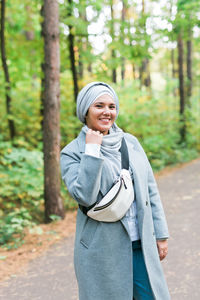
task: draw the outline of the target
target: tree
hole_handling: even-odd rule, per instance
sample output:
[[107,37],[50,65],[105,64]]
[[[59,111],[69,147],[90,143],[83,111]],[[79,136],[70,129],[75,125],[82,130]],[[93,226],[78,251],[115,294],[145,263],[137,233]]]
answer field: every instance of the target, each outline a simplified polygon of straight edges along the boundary
[[[124,44],[124,25],[125,21],[126,9],[126,4],[124,0],[122,0],[122,4],[121,19],[121,31],[122,41]],[[125,58],[123,55],[121,58],[121,76],[122,82],[124,82],[125,74]]]
[[[171,50],[171,57],[172,73],[172,78],[174,79],[176,76],[175,58],[175,50],[173,47]],[[173,9],[173,0],[171,0],[170,3],[170,10],[169,14],[170,12],[169,21],[170,21],[170,23],[173,18],[173,13],[172,15]],[[170,38],[170,40],[174,41],[174,33],[173,31],[169,33],[168,31],[168,34]]]
[[140,70],[140,77],[141,85],[143,85],[147,87],[150,87],[151,83],[150,72],[149,66],[148,49],[148,41],[146,31],[146,23],[147,15],[145,12],[145,2],[146,1],[142,0],[142,7],[141,22],[141,26],[144,28],[141,28],[143,31],[146,38],[145,40],[147,55],[148,56],[144,57],[141,63]]
[[5,43],[6,45],[5,38],[5,6],[6,2],[7,1],[3,0],[1,2],[1,29],[0,33],[1,45],[1,56],[3,69],[4,73],[5,81],[5,85],[6,103],[6,107],[8,119],[8,125],[10,134],[10,138],[13,139],[15,136],[15,129],[14,120],[12,119],[11,102],[11,98],[10,94],[11,90],[11,86],[9,73],[6,56],[6,50]]
[[[114,63],[116,59],[116,51],[114,47],[112,46],[111,54],[113,63],[112,66],[113,64],[112,71],[112,82],[115,83],[117,82],[117,72],[116,67]],[[113,0],[111,0],[111,27],[110,32],[112,39],[113,43],[115,39],[115,31],[114,14],[114,5]]]
[[178,65],[179,81],[179,85],[180,103],[180,118],[181,124],[180,131],[181,141],[182,143],[185,139],[186,130],[185,117],[184,115],[185,111],[185,101],[184,84],[184,80],[183,61],[183,42],[181,34],[181,32],[178,37]]
[[59,98],[59,73],[60,69],[59,48],[59,21],[58,2],[53,0],[44,0],[44,23],[43,27],[44,43],[44,86],[44,111],[43,132],[44,154],[44,188],[45,210],[45,219],[47,222],[51,221],[51,214],[60,216],[64,219],[64,209],[60,194],[60,178],[59,165],[60,143],[60,135],[59,124],[60,120],[59,111],[60,107]]
[[[185,109],[190,103],[190,99],[192,92],[192,33],[192,29],[197,23],[197,17],[192,13],[198,3],[199,2],[195,0],[191,0],[188,4],[188,0],[179,0],[177,3],[177,13],[175,21],[175,31],[177,35],[178,45],[178,58],[179,84],[180,106],[180,119],[181,123],[180,132],[181,142],[185,142],[187,128],[186,127],[186,122]],[[186,69],[187,71],[187,81],[186,90],[184,87],[184,64],[183,53],[184,41],[186,41],[187,49]]]
[[[69,33],[68,37],[69,47],[70,60],[72,76],[73,76],[74,90],[74,97],[75,103],[77,98],[78,92],[78,77],[77,73],[75,60],[74,45],[74,41],[73,26],[69,24]],[[73,14],[72,13],[72,0],[68,0],[68,15],[69,19]]]
[[[40,100],[40,110],[41,120],[40,125],[41,123],[41,129],[43,133],[43,125],[44,109],[44,95],[45,85],[45,81],[44,77],[45,69],[44,61],[42,61],[41,64],[41,72],[42,74],[41,79],[41,83]],[[44,38],[44,5],[42,5],[41,8],[40,13],[42,18],[41,25],[41,37]]]
[[186,63],[187,67],[187,101],[189,106],[190,104],[190,98],[192,94],[192,39],[191,28],[189,28],[188,33],[188,38],[186,43],[187,47],[187,59]]

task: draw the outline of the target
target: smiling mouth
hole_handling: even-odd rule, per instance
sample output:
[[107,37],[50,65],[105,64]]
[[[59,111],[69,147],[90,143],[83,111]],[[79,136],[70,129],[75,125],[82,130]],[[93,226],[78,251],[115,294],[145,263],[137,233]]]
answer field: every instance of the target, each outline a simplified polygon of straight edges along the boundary
[[112,119],[108,118],[102,118],[98,120],[105,121],[110,121]]

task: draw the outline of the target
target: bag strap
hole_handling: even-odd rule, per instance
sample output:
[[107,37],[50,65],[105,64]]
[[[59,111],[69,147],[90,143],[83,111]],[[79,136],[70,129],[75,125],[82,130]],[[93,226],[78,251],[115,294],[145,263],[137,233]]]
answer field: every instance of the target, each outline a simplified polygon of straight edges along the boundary
[[125,140],[123,136],[121,146],[119,151],[121,152],[121,165],[122,169],[126,169],[129,170],[129,157],[127,145]]

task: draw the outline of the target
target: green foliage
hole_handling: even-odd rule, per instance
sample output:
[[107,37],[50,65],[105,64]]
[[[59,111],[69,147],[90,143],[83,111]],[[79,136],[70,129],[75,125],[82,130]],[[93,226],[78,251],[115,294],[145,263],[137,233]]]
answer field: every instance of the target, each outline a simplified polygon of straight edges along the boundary
[[0,174],[1,178],[0,191],[0,205],[3,205],[3,209],[10,209],[21,206],[25,206],[29,205],[30,209],[34,209],[39,208],[42,203],[43,195],[43,191],[42,187],[43,183],[43,166],[42,153],[38,150],[29,151],[22,147],[11,147],[11,145],[8,141],[7,143],[1,143],[0,146],[1,157],[0,162]]
[[4,244],[8,249],[11,248],[20,246],[23,240],[24,232],[24,228],[27,227],[33,226],[36,222],[41,221],[41,207],[43,207],[43,166],[42,153],[38,150],[31,151],[24,148],[27,144],[21,140],[16,141],[13,147],[10,142],[4,142],[0,139],[0,213],[2,216],[0,223],[0,244]]
[[[145,91],[138,90],[137,84],[123,87],[115,87],[118,91],[121,100],[120,105],[120,113],[117,122],[120,127],[125,131],[131,133],[137,137],[143,146],[152,165],[155,170],[159,170],[168,165],[169,165],[190,160],[198,156],[199,146],[199,137],[200,127],[197,123],[199,118],[198,111],[195,110],[187,111],[191,118],[187,117],[188,122],[187,127],[187,141],[183,144],[179,144],[180,137],[179,132],[180,128],[179,119],[179,108],[174,101],[174,96],[165,92],[164,97],[160,97],[163,93],[155,93],[155,95],[150,95]],[[170,90],[168,84],[166,87],[166,91]]]
[[[43,51],[42,53],[43,43],[40,34],[40,11],[41,5],[39,0],[33,1],[30,6],[30,1],[26,0],[22,2],[18,0],[14,1],[10,1],[6,1],[6,18],[5,27],[6,49],[7,62],[8,66],[11,84],[11,91],[10,95],[12,99],[11,108],[18,136],[22,136],[32,145],[36,146],[38,142],[38,139],[41,139],[40,126],[40,87],[41,67],[40,67],[43,57]],[[0,65],[0,79],[1,83],[0,94],[0,119],[4,121],[0,123],[0,132],[4,134],[5,139],[8,139],[9,135],[7,123],[7,116],[5,110],[5,86],[2,69]],[[34,124],[34,130],[32,130]]]
[[22,207],[23,208],[16,209],[12,212],[10,212],[2,218],[0,220],[0,245],[4,245],[7,249],[17,248],[18,247],[23,243],[24,231],[25,228],[28,227],[35,225],[30,214],[29,213],[28,209],[26,209]]

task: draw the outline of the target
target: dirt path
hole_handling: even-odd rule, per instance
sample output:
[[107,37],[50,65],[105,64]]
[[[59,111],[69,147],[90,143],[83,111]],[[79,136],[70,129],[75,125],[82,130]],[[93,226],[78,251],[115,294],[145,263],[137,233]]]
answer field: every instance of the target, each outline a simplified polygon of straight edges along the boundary
[[[172,300],[200,300],[200,287],[199,283],[200,273],[200,224],[199,220],[200,204],[200,159],[193,162],[182,167],[166,173],[158,178],[158,184],[166,213],[171,237],[169,241],[169,254],[163,265],[171,294]],[[13,277],[6,281],[0,283],[0,300],[78,300],[77,287],[73,267],[73,236],[65,239],[53,246],[41,256],[30,262],[26,270],[22,273]]]
[[162,199],[165,207],[171,237],[169,240],[169,253],[166,261],[163,262],[164,268],[171,294],[172,299],[177,300],[200,300],[200,286],[199,282],[200,276],[200,220],[199,216],[200,210],[200,160],[196,160],[196,161],[174,172],[160,178],[158,182]]

